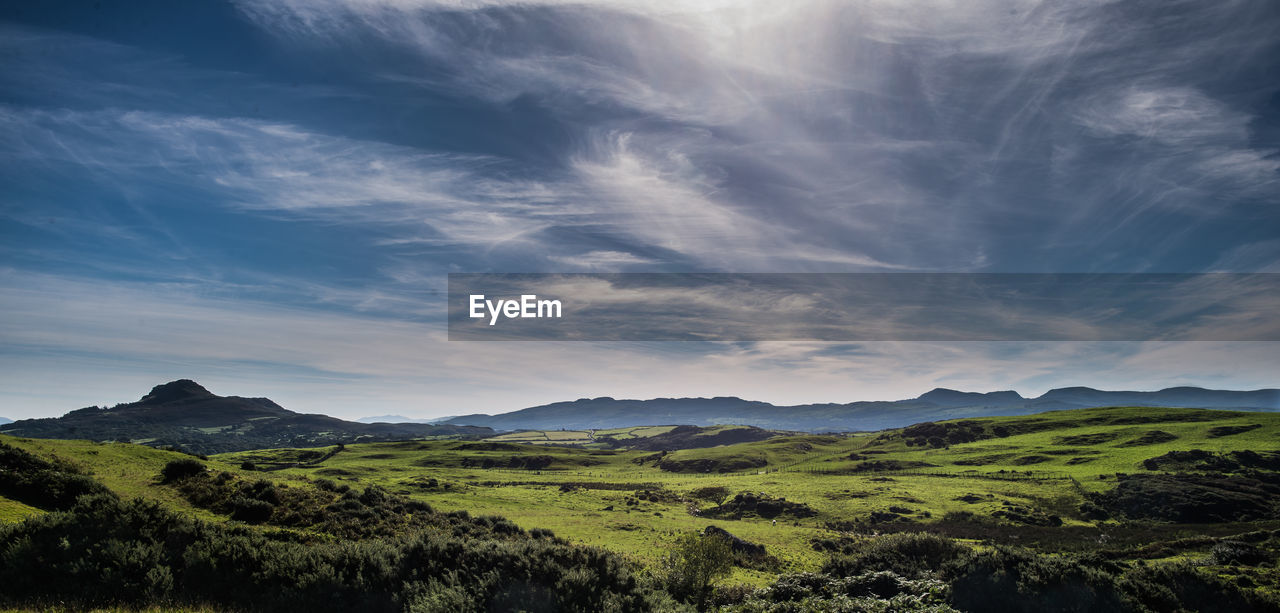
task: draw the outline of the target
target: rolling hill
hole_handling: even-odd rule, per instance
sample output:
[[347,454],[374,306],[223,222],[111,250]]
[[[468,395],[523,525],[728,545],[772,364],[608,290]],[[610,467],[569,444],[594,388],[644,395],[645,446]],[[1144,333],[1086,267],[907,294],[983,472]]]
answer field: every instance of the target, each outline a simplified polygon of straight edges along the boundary
[[265,398],[224,397],[213,394],[192,380],[183,379],[156,386],[138,401],[109,408],[90,407],[72,411],[59,418],[21,420],[2,426],[0,433],[23,437],[135,442],[155,447],[174,446],[198,453],[213,453],[286,446],[313,446],[339,443],[385,441],[440,436],[487,436],[493,432],[485,427],[399,423],[367,424],[347,421],[324,415],[295,413]]
[[452,418],[439,423],[490,427],[498,430],[605,429],[632,426],[681,424],[704,426],[733,423],[771,429],[807,431],[869,431],[900,427],[924,421],[984,416],[1014,416],[1046,411],[1105,406],[1147,406],[1160,407],[1259,410],[1280,410],[1280,390],[1234,391],[1179,387],[1152,392],[1106,391],[1085,387],[1054,389],[1037,398],[1025,398],[1014,391],[975,393],[938,388],[913,399],[894,401],[863,401],[844,404],[816,404],[784,406],[732,397],[700,398],[660,398],[648,400],[627,400],[604,397],[549,404],[496,415],[474,414]]

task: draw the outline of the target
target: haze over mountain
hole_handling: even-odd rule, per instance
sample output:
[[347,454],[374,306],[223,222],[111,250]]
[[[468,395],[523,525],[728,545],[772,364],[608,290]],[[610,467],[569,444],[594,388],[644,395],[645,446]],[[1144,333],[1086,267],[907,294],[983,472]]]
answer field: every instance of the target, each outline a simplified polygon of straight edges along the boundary
[[1154,392],[1106,391],[1083,387],[1053,389],[1037,398],[1025,398],[1013,390],[979,393],[937,388],[915,399],[784,406],[732,397],[700,398],[660,398],[648,400],[622,400],[606,397],[554,403],[496,415],[477,414],[455,417],[440,423],[485,426],[498,430],[611,428],[628,426],[682,424],[690,425],[741,424],[773,429],[815,431],[875,430],[900,427],[925,421],[970,417],[1029,414],[1045,411],[1102,406],[1145,406],[1261,410],[1280,410],[1280,389],[1266,389],[1250,391],[1211,390],[1195,387],[1175,387]]
[[128,441],[157,447],[170,445],[201,453],[290,446],[299,447],[327,445],[341,442],[402,440],[436,436],[489,436],[496,430],[597,429],[649,425],[692,425],[741,424],[776,430],[821,431],[878,430],[943,419],[1026,414],[1055,410],[1101,406],[1147,406],[1280,411],[1280,390],[1231,391],[1179,386],[1154,392],[1106,391],[1083,387],[1056,388],[1036,398],[1025,398],[1015,391],[969,392],[938,388],[913,399],[785,406],[733,397],[632,400],[605,397],[554,403],[496,415],[477,414],[417,421],[397,415],[366,417],[357,423],[319,414],[302,414],[287,410],[268,399],[215,395],[192,380],[183,379],[156,386],[138,401],[109,408],[91,407],[75,410],[57,418],[19,420],[0,426],[0,433],[18,436],[106,441]]
[[12,423],[13,420],[7,418],[1,417],[0,418],[0,425],[11,423]]
[[183,379],[156,386],[138,401],[109,408],[89,407],[72,411],[58,418],[20,420],[0,427],[0,433],[39,438],[86,439],[101,441],[129,441],[158,447],[172,445],[197,453],[206,453],[288,446],[316,446],[338,443],[398,440],[445,435],[484,435],[493,433],[490,428],[406,423],[363,424],[317,414],[302,414],[285,409],[267,398],[224,397],[213,394],[192,380]]
[[359,418],[354,421],[367,424],[382,423],[405,423],[428,424],[438,423],[450,419],[455,416],[449,416],[427,419],[415,418],[411,418],[401,415],[383,415],[379,416],[368,416]]

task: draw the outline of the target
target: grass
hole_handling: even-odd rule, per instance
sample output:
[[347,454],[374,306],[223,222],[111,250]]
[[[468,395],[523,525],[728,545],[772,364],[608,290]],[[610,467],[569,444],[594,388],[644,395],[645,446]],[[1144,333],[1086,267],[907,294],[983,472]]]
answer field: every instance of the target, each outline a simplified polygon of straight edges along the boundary
[[[123,497],[129,499],[140,498],[152,500],[186,511],[205,519],[220,520],[224,518],[194,507],[171,488],[160,486],[159,472],[169,461],[190,456],[184,454],[128,443],[104,443],[90,441],[22,438],[0,435],[1,441],[48,459],[56,457],[68,460]],[[0,505],[0,518],[6,518],[5,505]]]
[[[1055,533],[1092,541],[1130,528],[1084,520],[1078,510],[1087,493],[1114,488],[1117,473],[1143,473],[1142,461],[1174,450],[1265,451],[1280,449],[1280,414],[1127,407],[1050,412],[1032,416],[957,420],[941,424],[974,423],[988,434],[998,428],[1004,436],[936,447],[912,445],[902,430],[842,436],[794,435],[757,442],[667,453],[564,447],[605,435],[620,439],[654,436],[671,430],[669,426],[589,431],[517,432],[478,442],[440,440],[361,444],[306,450],[262,450],[216,455],[209,461],[215,468],[241,473],[241,462],[282,469],[251,473],[256,477],[300,483],[323,478],[358,487],[376,484],[443,509],[504,516],[526,529],[546,528],[573,541],[605,547],[648,565],[661,558],[676,534],[715,524],[742,538],[765,545],[781,566],[768,572],[737,569],[731,581],[761,585],[780,571],[816,570],[826,555],[814,549],[813,540],[841,537],[833,528],[889,510],[923,527],[944,526],[947,514],[970,513],[989,521],[1012,505],[1060,517],[1066,526]],[[0,438],[38,454],[55,454],[79,463],[118,492],[192,510],[174,491],[156,483],[160,467],[179,455],[135,445]],[[753,492],[807,505],[818,513],[812,517],[747,518],[711,520],[691,513],[713,504],[692,498],[692,491],[711,485],[724,486],[734,493]],[[0,501],[0,517],[12,521],[25,511]],[[997,529],[1008,536],[1033,529],[1005,523]],[[660,467],[712,467],[712,472],[673,472]],[[1151,533],[1173,535],[1199,528],[1170,526]],[[740,465],[750,468],[723,473],[715,469]],[[876,529],[901,529],[902,523]]]
[[21,503],[21,502],[0,497],[0,523],[13,522],[18,522],[29,517],[44,513],[40,509]]
[[[610,438],[622,441],[633,441],[637,439],[653,437],[669,432],[677,426],[671,425],[663,426],[644,426],[604,429],[570,430],[522,430],[503,434],[488,438],[487,441],[532,444],[570,445],[602,448],[607,446],[601,439]],[[697,436],[709,436],[725,430],[739,429],[745,427],[736,425],[710,426]]]

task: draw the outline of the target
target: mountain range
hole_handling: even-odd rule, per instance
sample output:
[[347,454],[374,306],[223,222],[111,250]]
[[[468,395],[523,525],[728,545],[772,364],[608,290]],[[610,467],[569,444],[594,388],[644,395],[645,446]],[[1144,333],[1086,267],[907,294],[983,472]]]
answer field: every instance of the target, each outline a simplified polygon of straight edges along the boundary
[[985,416],[1021,415],[1056,410],[1103,406],[1183,407],[1274,411],[1280,409],[1280,389],[1245,391],[1212,390],[1195,387],[1175,387],[1154,392],[1106,391],[1085,387],[1052,389],[1037,398],[1025,398],[1015,391],[967,392],[938,388],[912,399],[784,406],[732,397],[700,398],[659,398],[648,400],[623,400],[606,397],[554,403],[495,415],[475,414],[451,418],[439,423],[490,427],[496,430],[599,429],[630,426],[683,424],[690,425],[742,424],[777,430],[819,431],[868,431],[901,427],[925,421]]
[[339,443],[401,440],[440,436],[485,437],[508,430],[601,429],[650,425],[707,426],[738,423],[773,430],[810,431],[872,431],[937,420],[986,416],[1021,415],[1047,411],[1100,406],[1145,406],[1280,411],[1280,390],[1229,391],[1184,386],[1154,392],[1106,391],[1083,387],[1056,388],[1036,398],[1026,398],[1014,391],[968,392],[937,388],[914,399],[783,406],[733,397],[630,400],[606,397],[554,403],[496,415],[475,414],[415,423],[399,415],[370,417],[354,422],[318,414],[303,414],[287,410],[267,398],[218,397],[192,380],[183,379],[156,386],[138,401],[107,408],[91,407],[75,410],[57,418],[28,419],[0,425],[0,434],[30,437],[134,442],[158,447],[173,446],[201,454],[275,447],[309,447]]
[[71,411],[62,417],[20,420],[0,426],[0,433],[35,438],[83,439],[99,441],[129,441],[157,447],[172,446],[201,454],[275,447],[310,447],[340,443],[400,440],[437,436],[486,436],[494,433],[487,427],[401,423],[363,424],[318,414],[301,414],[283,408],[269,399],[218,396],[191,380],[183,379],[156,386],[138,401],[109,408],[91,407]]
[[411,418],[401,415],[382,415],[378,416],[368,416],[359,418],[354,421],[367,424],[382,423],[407,423],[430,424],[441,422],[452,418],[452,416],[424,419]]

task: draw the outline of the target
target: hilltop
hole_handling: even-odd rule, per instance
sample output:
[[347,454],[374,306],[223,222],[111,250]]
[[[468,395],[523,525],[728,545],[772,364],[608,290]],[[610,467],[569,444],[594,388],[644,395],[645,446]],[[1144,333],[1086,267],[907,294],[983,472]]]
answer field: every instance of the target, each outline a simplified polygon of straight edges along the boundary
[[21,420],[4,425],[0,433],[26,437],[131,442],[157,447],[174,446],[198,453],[212,453],[287,446],[315,446],[339,443],[383,441],[442,436],[485,436],[493,433],[489,428],[471,426],[385,423],[367,424],[347,421],[325,415],[295,413],[268,399],[215,395],[194,381],[183,379],[156,386],[139,400],[109,408],[89,407],[71,411],[59,418]]
[[967,392],[938,388],[913,399],[785,406],[733,397],[699,398],[659,398],[648,400],[632,400],[603,397],[548,404],[496,415],[475,414],[451,418],[438,423],[492,427],[498,430],[597,429],[676,424],[707,426],[732,423],[770,429],[818,432],[843,431],[870,431],[901,427],[922,421],[987,416],[1017,416],[1047,411],[1106,406],[1136,406],[1274,411],[1280,409],[1280,389],[1266,389],[1250,391],[1212,390],[1194,387],[1176,387],[1153,392],[1106,391],[1085,387],[1053,389],[1036,398],[1025,398],[1015,391]]

